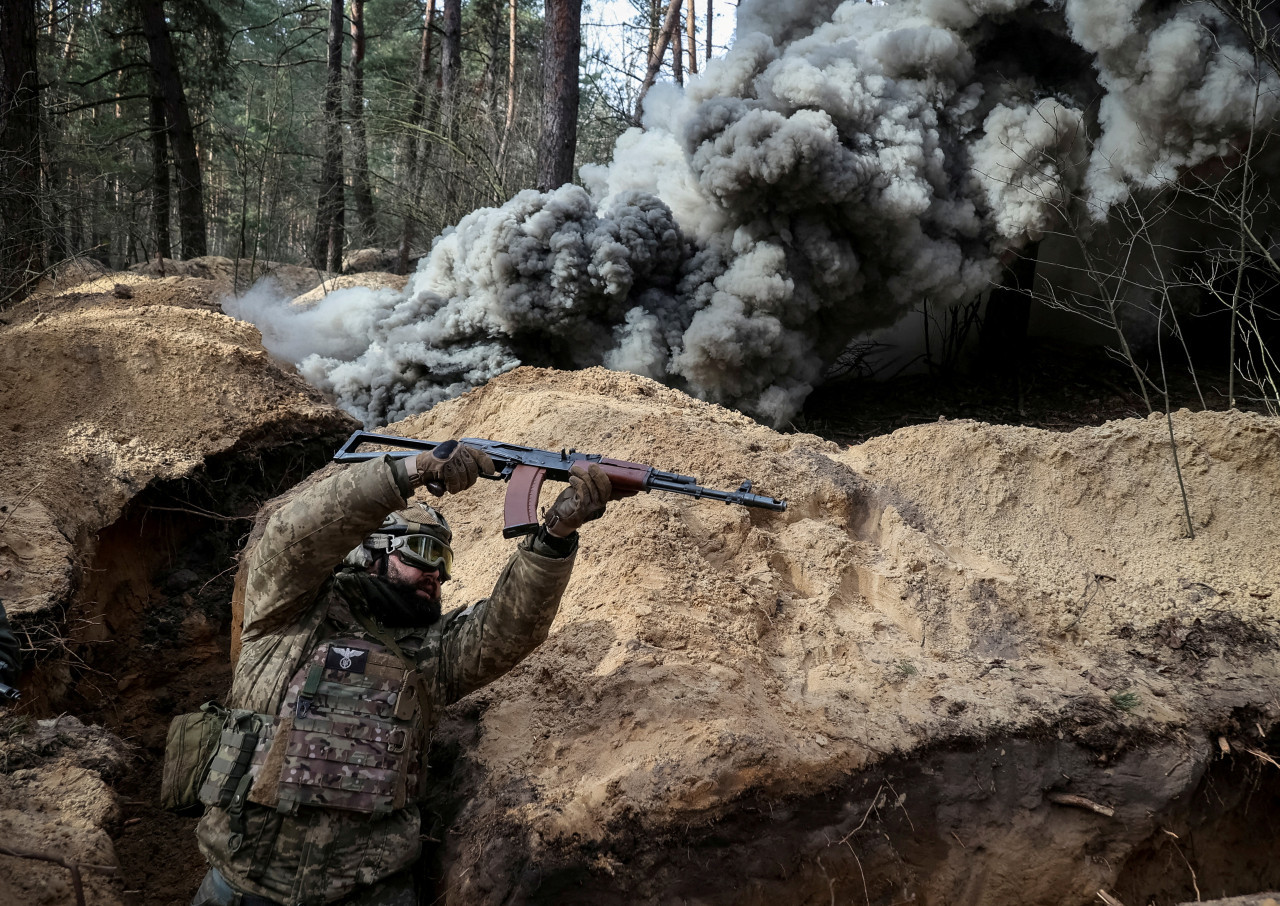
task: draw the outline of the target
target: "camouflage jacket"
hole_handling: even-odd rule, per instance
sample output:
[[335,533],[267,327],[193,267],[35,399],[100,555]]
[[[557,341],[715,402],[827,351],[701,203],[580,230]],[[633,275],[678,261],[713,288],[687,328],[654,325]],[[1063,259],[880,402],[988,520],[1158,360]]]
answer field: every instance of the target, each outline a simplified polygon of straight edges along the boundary
[[[295,672],[326,640],[344,637],[369,638],[328,580],[335,566],[393,510],[404,508],[410,490],[401,468],[386,458],[350,466],[300,493],[271,517],[259,542],[248,555],[242,648],[235,668],[229,706],[277,715]],[[236,888],[286,904],[325,904],[410,866],[419,854],[420,817],[416,804],[381,816],[310,807],[291,815],[250,803],[243,811],[244,839],[233,852],[229,813],[210,807],[197,829],[201,851]],[[427,733],[444,707],[507,672],[546,638],[571,571],[576,545],[564,557],[532,538],[517,547],[490,596],[472,607],[453,609],[432,626],[392,631],[400,649],[417,662],[429,701],[422,702],[422,732]]]

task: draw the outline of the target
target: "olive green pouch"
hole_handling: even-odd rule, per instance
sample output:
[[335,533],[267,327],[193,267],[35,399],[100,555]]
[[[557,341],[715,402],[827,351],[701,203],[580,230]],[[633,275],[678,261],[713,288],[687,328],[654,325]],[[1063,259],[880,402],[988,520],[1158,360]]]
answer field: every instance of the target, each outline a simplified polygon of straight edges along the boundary
[[179,715],[171,721],[167,735],[161,787],[161,804],[163,808],[177,812],[192,810],[200,805],[199,793],[205,781],[229,712],[215,702],[207,702],[198,711]]
[[265,718],[270,723],[271,717],[237,709],[225,713],[209,764],[197,793],[198,800],[206,806],[228,808],[236,796],[242,779],[246,778]]

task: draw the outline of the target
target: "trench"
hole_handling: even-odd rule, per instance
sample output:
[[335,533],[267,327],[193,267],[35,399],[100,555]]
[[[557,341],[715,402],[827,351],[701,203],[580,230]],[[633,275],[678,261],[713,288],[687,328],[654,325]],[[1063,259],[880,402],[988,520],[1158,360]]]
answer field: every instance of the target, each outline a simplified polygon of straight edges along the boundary
[[[1051,731],[1040,737],[942,748],[907,759],[890,760],[846,780],[845,785],[803,798],[742,800],[731,813],[700,829],[665,835],[636,820],[614,827],[609,844],[531,859],[520,844],[518,829],[485,842],[486,851],[513,868],[499,884],[489,871],[489,893],[466,902],[586,904],[676,903],[701,904],[846,904],[939,906],[1081,906],[1103,902],[1096,893],[1103,889],[1125,905],[1168,906],[1280,888],[1280,769],[1240,746],[1263,752],[1280,744],[1280,733],[1238,744],[1226,755],[1208,739],[1149,741],[1113,758]],[[437,855],[437,887],[427,901],[446,896],[463,873]]]
[[[422,868],[429,890],[423,902],[607,904],[962,904],[968,906],[1096,903],[1103,888],[1127,905],[1161,906],[1280,888],[1280,769],[1256,755],[1280,748],[1280,734],[1245,714],[1219,729],[1231,742],[1226,753],[1211,736],[1129,741],[1119,754],[1051,726],[1037,736],[955,744],[880,763],[821,792],[790,798],[746,797],[713,823],[677,829],[655,828],[635,814],[611,828],[608,843],[594,847],[572,844],[530,852],[523,827],[500,825],[485,828],[484,865],[476,865],[451,828],[479,786],[466,754],[467,726],[480,718],[463,703],[438,735],[432,761],[437,790],[425,831],[442,841],[426,851]],[[107,727],[136,748],[131,768],[112,783],[122,805],[121,821],[112,831],[129,906],[167,906],[188,901],[206,867],[194,841],[195,817],[171,815],[157,807],[165,732],[171,718],[224,694],[230,683],[229,657],[234,556],[248,534],[255,509],[325,464],[340,437],[327,437],[214,456],[195,477],[148,487],[99,538],[69,617],[64,656],[37,669],[63,678],[54,706]],[[457,879],[476,868],[487,881],[460,894]],[[1064,796],[1113,810],[1109,816]]]
[[65,636],[56,652],[39,660],[29,685],[51,691],[47,706],[105,726],[133,748],[129,770],[111,781],[121,806],[121,822],[110,830],[121,868],[124,902],[130,906],[168,906],[189,901],[206,868],[193,833],[198,816],[169,814],[158,806],[166,731],[172,716],[197,709],[204,701],[224,698],[230,686],[231,599],[237,553],[247,537],[257,508],[325,464],[346,434],[251,443],[207,460],[202,470],[182,480],[153,483],[136,496],[118,520],[98,533],[91,562],[82,569],[80,586],[67,612]]

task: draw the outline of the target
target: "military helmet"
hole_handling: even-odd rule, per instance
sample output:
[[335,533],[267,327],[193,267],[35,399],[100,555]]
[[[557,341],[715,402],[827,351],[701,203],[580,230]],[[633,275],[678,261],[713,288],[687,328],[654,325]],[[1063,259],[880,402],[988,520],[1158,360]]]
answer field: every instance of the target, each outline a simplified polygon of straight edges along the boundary
[[420,569],[434,569],[439,571],[442,581],[451,577],[453,554],[451,547],[452,532],[443,514],[424,503],[418,502],[415,506],[389,514],[376,532],[372,533],[343,560],[345,565],[366,568],[371,565],[379,552],[398,553],[405,562]]
[[432,535],[445,544],[451,544],[453,533],[444,516],[440,511],[422,502],[418,502],[409,508],[397,511],[387,516],[379,530],[383,533],[396,534],[415,534],[420,533]]

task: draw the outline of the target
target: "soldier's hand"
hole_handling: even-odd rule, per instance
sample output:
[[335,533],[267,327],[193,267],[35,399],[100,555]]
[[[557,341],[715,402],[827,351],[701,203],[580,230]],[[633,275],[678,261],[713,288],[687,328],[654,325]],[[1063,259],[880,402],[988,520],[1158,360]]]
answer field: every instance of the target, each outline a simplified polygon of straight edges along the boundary
[[597,519],[602,515],[612,493],[612,487],[609,477],[599,465],[593,463],[588,467],[579,461],[571,468],[569,479],[570,487],[561,492],[546,514],[545,525],[548,533],[558,538],[566,538],[588,521]]
[[458,493],[473,486],[481,473],[490,474],[495,473],[495,467],[490,457],[482,451],[460,444],[456,441],[452,440],[439,444],[434,450],[421,452],[415,459],[418,482],[436,497],[448,493]]

